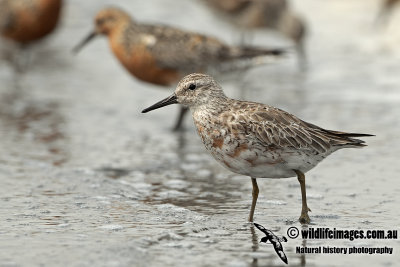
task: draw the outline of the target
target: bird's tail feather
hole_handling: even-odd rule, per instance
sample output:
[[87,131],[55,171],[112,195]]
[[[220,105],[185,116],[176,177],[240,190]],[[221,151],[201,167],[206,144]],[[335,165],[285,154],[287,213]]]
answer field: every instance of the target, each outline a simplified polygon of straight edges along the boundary
[[239,48],[239,57],[245,58],[249,58],[254,57],[266,55],[276,56],[280,56],[287,53],[287,50],[285,49],[277,48],[267,49],[269,48],[264,48],[249,46],[243,46]]
[[328,130],[324,130],[327,132],[336,136],[344,141],[345,141],[345,143],[341,145],[347,146],[351,146],[362,147],[367,146],[365,143],[365,141],[360,139],[354,138],[355,137],[367,137],[376,136],[371,134],[355,133],[351,133],[336,131]]

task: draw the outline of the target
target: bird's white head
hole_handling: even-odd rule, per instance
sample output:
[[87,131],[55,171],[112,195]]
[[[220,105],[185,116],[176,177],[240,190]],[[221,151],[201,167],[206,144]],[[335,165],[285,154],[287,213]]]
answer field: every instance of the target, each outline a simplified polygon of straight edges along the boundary
[[167,105],[179,103],[186,106],[190,108],[196,108],[200,106],[209,104],[218,101],[223,101],[227,99],[220,85],[215,81],[213,77],[205,74],[194,73],[184,77],[178,84],[174,93],[169,97],[161,101],[142,111],[144,113]]

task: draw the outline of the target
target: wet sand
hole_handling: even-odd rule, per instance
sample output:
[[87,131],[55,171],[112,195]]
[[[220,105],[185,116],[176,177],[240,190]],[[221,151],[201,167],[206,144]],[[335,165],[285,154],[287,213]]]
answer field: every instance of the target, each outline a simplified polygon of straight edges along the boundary
[[[0,182],[0,221],[0,266],[283,266],[270,244],[258,243],[263,234],[246,222],[251,202],[251,178],[233,174],[218,165],[204,149],[190,119],[185,120],[186,131],[177,135],[171,131],[178,108],[172,105],[163,111],[141,114],[142,109],[170,94],[172,90],[142,83],[129,76],[112,55],[104,38],[100,38],[87,46],[75,57],[69,51],[92,28],[92,16],[106,1],[82,1],[72,0],[67,3],[61,27],[54,36],[32,49],[28,71],[16,75],[7,60],[0,61]],[[307,18],[311,29],[307,46],[310,61],[308,72],[298,72],[295,54],[276,64],[255,69],[234,80],[221,82],[229,96],[266,103],[285,109],[305,120],[329,129],[376,134],[366,140],[369,146],[362,149],[347,149],[336,152],[305,176],[312,223],[309,227],[326,227],[342,229],[398,229],[400,196],[399,163],[400,146],[397,141],[400,130],[400,78],[398,74],[400,54],[400,30],[396,28],[400,21],[400,9],[395,12],[386,30],[376,30],[372,25],[378,4],[373,0],[333,1],[302,0],[295,2],[296,9]],[[283,246],[291,266],[348,266],[358,264],[366,266],[397,266],[400,245],[398,240],[304,240],[289,239]],[[238,41],[239,37],[231,26],[219,20],[203,6],[193,1],[164,0],[135,2],[124,0],[119,3],[140,21],[161,22],[216,35],[228,42]],[[297,220],[300,214],[301,196],[297,179],[259,179],[260,194],[255,213],[255,221],[279,235],[285,235],[290,226],[302,227]],[[297,254],[296,246],[381,247],[394,247],[394,255]],[[259,44],[270,43],[288,45],[284,41],[261,32],[252,41]],[[6,54],[10,47],[1,43],[2,54]]]

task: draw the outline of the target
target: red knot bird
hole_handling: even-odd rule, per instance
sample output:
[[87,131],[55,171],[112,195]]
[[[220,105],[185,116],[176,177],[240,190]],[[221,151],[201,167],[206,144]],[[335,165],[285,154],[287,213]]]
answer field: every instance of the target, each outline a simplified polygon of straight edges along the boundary
[[60,16],[62,5],[62,0],[0,0],[0,31],[2,36],[23,45],[29,44],[46,36],[56,28]]
[[[99,11],[95,18],[95,30],[73,49],[74,53],[78,51],[97,35],[104,35],[108,37],[111,49],[122,65],[134,76],[138,79],[155,85],[166,86],[174,85],[187,74],[194,72],[208,72],[212,69],[229,72],[239,65],[233,63],[246,62],[251,66],[256,64],[250,61],[271,56],[279,56],[284,51],[277,49],[271,49],[243,46],[231,46],[213,37],[208,36],[164,25],[152,25],[139,23],[132,19],[128,13],[116,7],[109,7]],[[174,130],[180,128],[185,113],[187,109],[182,107]]]
[[327,130],[302,120],[289,113],[277,108],[259,103],[235,100],[227,97],[220,86],[211,76],[203,74],[190,74],[180,81],[174,93],[169,97],[142,111],[144,113],[171,104],[179,103],[190,108],[197,131],[206,148],[217,161],[229,170],[242,175],[250,176],[253,188],[252,194],[253,198],[249,217],[249,221],[252,222],[257,199],[259,191],[256,178],[285,178],[297,176],[301,188],[302,202],[301,216],[298,220],[302,223],[309,223],[309,218],[304,174],[333,152],[339,149],[348,147],[353,148],[365,146],[364,141],[353,138],[358,137],[372,136],[368,134],[350,133]]
[[[33,43],[42,39],[52,33],[58,24],[62,7],[62,0],[0,0],[0,35],[6,39],[10,40],[19,45],[22,50],[18,52],[24,52],[26,47]],[[14,68],[18,73],[24,70],[29,60],[28,54],[13,53],[11,59]]]
[[248,29],[252,29],[263,28],[277,31],[295,43],[298,55],[299,55],[299,62],[301,66],[305,64],[305,53],[304,42],[306,34],[306,25],[303,19],[298,15],[293,12],[287,0],[204,0],[208,5],[220,14],[224,15],[227,19],[241,28]]

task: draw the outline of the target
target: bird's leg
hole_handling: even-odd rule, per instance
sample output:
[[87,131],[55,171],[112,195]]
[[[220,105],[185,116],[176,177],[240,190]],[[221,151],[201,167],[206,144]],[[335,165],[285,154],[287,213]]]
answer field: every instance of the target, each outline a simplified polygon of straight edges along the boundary
[[310,219],[308,215],[308,211],[312,211],[308,208],[307,201],[305,183],[305,174],[298,170],[294,170],[297,175],[301,188],[302,200],[302,208],[301,215],[299,218],[300,223],[304,224],[308,224],[310,221]]
[[173,129],[173,131],[176,131],[181,130],[183,121],[184,118],[186,113],[187,113],[188,109],[189,108],[185,107],[182,106],[180,110],[180,112],[178,116],[178,119]]
[[257,183],[256,178],[251,178],[253,190],[252,191],[252,203],[249,218],[249,222],[253,222],[253,218],[256,204],[259,192],[259,189]]
[[15,56],[14,63],[14,70],[16,74],[21,75],[19,74],[24,74],[28,68],[28,66],[30,62],[31,52],[26,44],[20,44],[18,48],[18,51]]
[[297,59],[297,63],[300,71],[306,71],[308,66],[307,62],[307,58],[303,40],[300,40],[296,45]]

